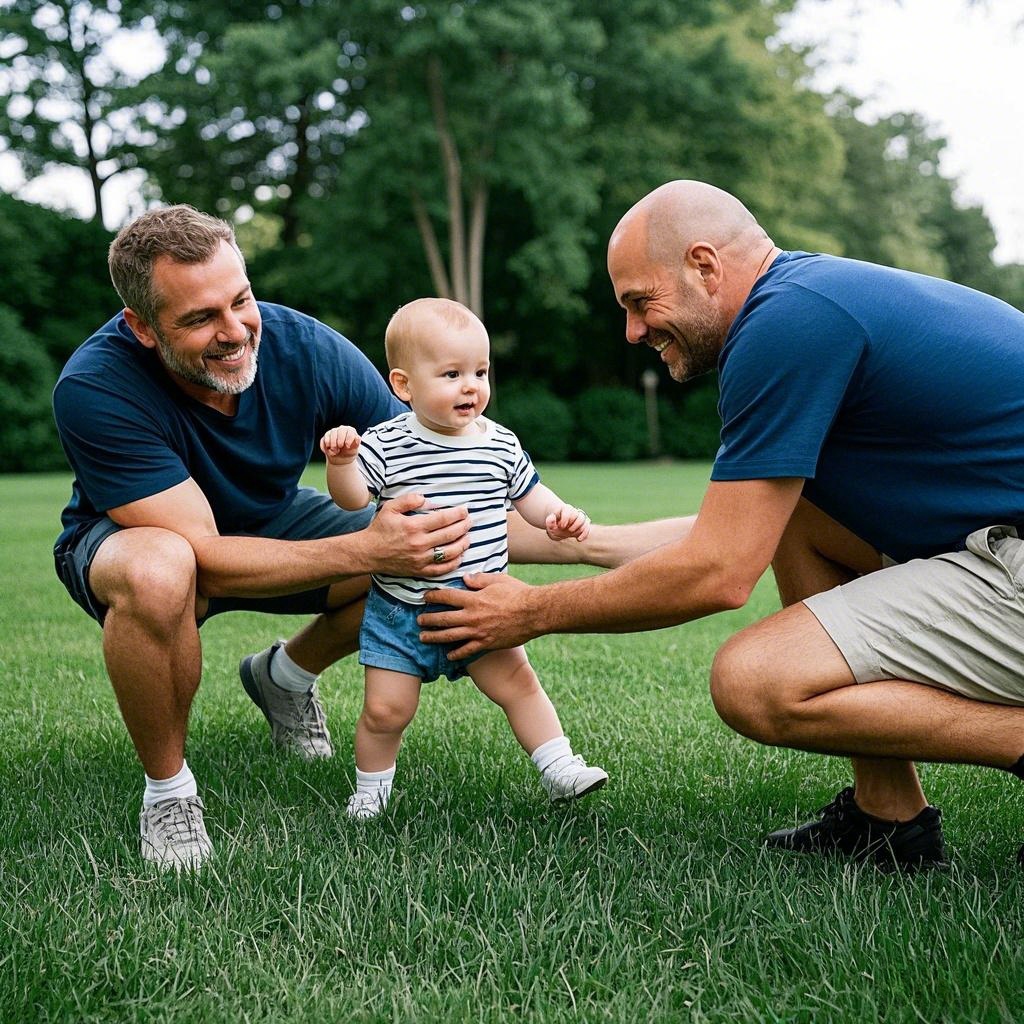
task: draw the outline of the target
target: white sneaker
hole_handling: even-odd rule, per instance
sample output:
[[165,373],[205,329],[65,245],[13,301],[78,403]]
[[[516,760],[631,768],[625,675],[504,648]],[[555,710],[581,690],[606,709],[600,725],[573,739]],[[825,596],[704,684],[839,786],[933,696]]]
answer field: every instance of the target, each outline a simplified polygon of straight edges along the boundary
[[202,800],[197,796],[181,798],[171,798],[143,808],[140,814],[140,843],[142,858],[165,868],[196,870],[213,852],[212,844],[205,829]]
[[563,757],[548,767],[541,775],[541,782],[552,802],[560,802],[577,799],[604,786],[608,779],[607,773],[599,767],[587,765],[582,756],[577,754],[571,757]]
[[306,693],[291,692],[276,685],[270,676],[270,663],[274,652],[286,642],[281,640],[267,649],[246,657],[240,662],[239,673],[245,691],[264,714],[270,726],[273,742],[280,749],[294,753],[306,760],[333,757],[334,750],[316,684]]
[[348,801],[346,811],[349,817],[359,820],[368,820],[378,816],[384,811],[388,802],[388,796],[384,791],[371,792],[357,791],[351,795]]

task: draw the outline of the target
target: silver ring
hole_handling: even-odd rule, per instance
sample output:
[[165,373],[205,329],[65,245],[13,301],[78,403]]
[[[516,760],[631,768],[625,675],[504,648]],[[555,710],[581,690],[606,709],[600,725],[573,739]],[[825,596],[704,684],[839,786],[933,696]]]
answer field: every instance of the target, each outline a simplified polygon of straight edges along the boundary
[[446,556],[443,547],[434,547],[432,559],[434,564],[443,564],[446,560]]

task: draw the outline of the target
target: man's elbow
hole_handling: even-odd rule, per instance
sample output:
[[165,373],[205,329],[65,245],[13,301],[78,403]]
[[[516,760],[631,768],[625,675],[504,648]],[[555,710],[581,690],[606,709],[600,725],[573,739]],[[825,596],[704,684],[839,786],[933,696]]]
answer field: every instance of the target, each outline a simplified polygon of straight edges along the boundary
[[732,572],[717,574],[711,589],[711,601],[715,611],[725,611],[742,609],[747,603],[757,582],[756,578],[752,579],[749,575]]

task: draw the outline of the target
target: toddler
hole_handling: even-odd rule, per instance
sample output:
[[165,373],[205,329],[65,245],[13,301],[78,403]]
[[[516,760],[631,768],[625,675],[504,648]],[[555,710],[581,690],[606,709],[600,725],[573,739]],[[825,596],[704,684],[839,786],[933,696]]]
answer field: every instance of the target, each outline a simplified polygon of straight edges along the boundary
[[[539,771],[541,783],[552,801],[572,800],[603,786],[608,774],[574,754],[554,708],[527,659],[525,648],[491,651],[454,662],[445,657],[450,646],[421,643],[417,615],[440,606],[423,604],[423,593],[439,586],[461,586],[464,572],[504,572],[507,567],[506,513],[509,501],[525,520],[557,540],[585,540],[591,525],[584,511],[565,504],[542,483],[514,433],[482,416],[489,399],[489,338],[480,320],[464,306],[451,300],[424,298],[401,307],[391,319],[384,337],[391,387],[413,410],[369,429],[362,437],[350,426],[338,426],[322,437],[330,495],[343,509],[360,509],[374,496],[380,503],[406,493],[424,494],[429,506],[466,506],[471,519],[470,544],[458,569],[439,579],[374,576],[360,635],[360,662],[365,668],[365,703],[355,731],[356,789],[346,808],[352,818],[373,818],[385,808],[391,793],[399,744],[417,709],[421,685],[443,675],[453,680],[468,674],[479,690],[502,708],[517,739]],[[447,559],[443,548],[433,554],[439,564]]]

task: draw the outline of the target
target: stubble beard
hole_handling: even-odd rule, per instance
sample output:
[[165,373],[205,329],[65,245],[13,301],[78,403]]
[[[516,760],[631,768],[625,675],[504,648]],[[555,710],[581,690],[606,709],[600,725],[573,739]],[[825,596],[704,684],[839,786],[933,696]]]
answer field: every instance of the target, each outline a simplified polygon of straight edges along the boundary
[[[239,395],[253,385],[256,376],[258,359],[258,346],[255,333],[248,329],[244,344],[252,348],[247,370],[241,375],[218,376],[202,365],[186,364],[166,340],[160,331],[156,332],[158,347],[161,359],[167,369],[189,383],[226,395]],[[230,351],[234,346],[222,347],[222,351]],[[211,346],[210,354],[216,355],[217,351]]]
[[669,374],[679,384],[716,369],[724,340],[728,332],[729,325],[718,311],[701,309],[691,315],[689,321],[672,323],[672,331],[659,330],[652,335],[651,342],[657,344],[667,339],[675,344],[678,356],[667,363]]

